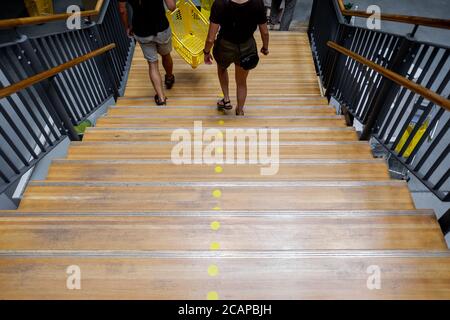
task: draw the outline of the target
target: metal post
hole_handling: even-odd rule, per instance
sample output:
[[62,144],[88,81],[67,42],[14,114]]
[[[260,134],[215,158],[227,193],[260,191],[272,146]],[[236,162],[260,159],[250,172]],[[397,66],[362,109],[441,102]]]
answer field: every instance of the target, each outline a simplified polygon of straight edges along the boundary
[[444,234],[445,235],[450,232],[450,209],[439,219],[439,223]]
[[58,115],[60,119],[63,124],[69,138],[73,141],[80,141],[80,138],[78,134],[75,129],[71,119],[67,113],[61,102],[62,101],[58,95],[55,89],[54,81],[54,77],[49,79],[48,95],[51,101],[54,109]]

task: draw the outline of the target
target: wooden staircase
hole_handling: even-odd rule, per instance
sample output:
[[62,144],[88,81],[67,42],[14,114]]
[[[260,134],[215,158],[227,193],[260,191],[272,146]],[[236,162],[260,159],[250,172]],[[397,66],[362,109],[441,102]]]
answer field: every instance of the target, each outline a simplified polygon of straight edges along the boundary
[[[83,142],[72,143],[66,158],[54,160],[46,180],[30,183],[17,211],[0,213],[0,299],[91,299],[427,299],[450,299],[450,255],[433,211],[416,210],[405,182],[390,180],[385,161],[373,157],[368,143],[358,141],[357,135],[321,96],[306,33],[272,33],[271,53],[250,76],[246,117],[237,119],[233,114],[221,114],[213,107],[220,90],[214,67],[202,66],[194,72],[176,56],[176,85],[169,93],[169,106],[162,108],[153,106],[146,64],[139,49],[136,51],[125,96],[85,136]],[[246,164],[176,165],[171,162],[171,132],[181,127],[192,131],[194,121],[201,121],[204,128],[280,128],[280,162],[278,175],[266,176],[260,174],[261,165]],[[67,290],[67,267],[79,266],[81,273],[81,290]],[[380,290],[370,286],[374,268],[381,272]]]

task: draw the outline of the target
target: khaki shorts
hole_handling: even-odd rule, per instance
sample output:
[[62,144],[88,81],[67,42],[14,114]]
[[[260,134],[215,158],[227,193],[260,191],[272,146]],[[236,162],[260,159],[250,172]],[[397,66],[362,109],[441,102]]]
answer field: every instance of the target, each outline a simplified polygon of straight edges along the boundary
[[142,37],[134,36],[139,43],[143,52],[145,58],[150,62],[158,62],[158,54],[164,56],[170,54],[172,50],[172,35],[170,27],[165,30],[159,33],[155,36],[146,37]]
[[232,63],[240,66],[240,57],[250,54],[257,51],[257,47],[255,39],[252,37],[247,41],[239,45],[236,44],[223,39],[217,39],[214,46],[213,53],[214,58],[219,66],[224,69],[228,68]]

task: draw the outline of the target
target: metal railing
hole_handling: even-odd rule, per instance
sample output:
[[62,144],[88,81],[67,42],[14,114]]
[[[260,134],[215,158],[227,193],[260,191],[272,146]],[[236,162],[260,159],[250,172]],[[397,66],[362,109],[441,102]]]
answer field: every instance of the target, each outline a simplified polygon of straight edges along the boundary
[[80,140],[74,127],[89,117],[109,99],[117,97],[123,84],[126,65],[131,54],[132,41],[127,35],[119,19],[117,2],[105,0],[97,22],[84,21],[81,30],[67,30],[64,23],[43,35],[36,34],[30,35],[21,34],[21,30],[10,30],[18,35],[18,41],[0,44],[0,88],[5,88],[101,48],[111,43],[116,43],[116,48],[77,65],[45,80],[4,97],[0,97],[0,194],[12,186],[27,172],[67,136],[72,140]]
[[336,99],[341,105],[351,124],[354,118],[363,125],[361,139],[366,140],[373,137],[396,159],[401,163],[437,196],[444,201],[450,201],[450,183],[449,179],[450,169],[450,113],[444,107],[426,99],[423,95],[398,84],[371,68],[346,55],[341,54],[326,45],[328,41],[332,41],[376,64],[390,70],[407,79],[448,99],[450,95],[450,48],[442,45],[417,41],[409,35],[403,36],[346,24],[336,0],[315,0],[308,32],[318,73],[326,90],[327,97]]

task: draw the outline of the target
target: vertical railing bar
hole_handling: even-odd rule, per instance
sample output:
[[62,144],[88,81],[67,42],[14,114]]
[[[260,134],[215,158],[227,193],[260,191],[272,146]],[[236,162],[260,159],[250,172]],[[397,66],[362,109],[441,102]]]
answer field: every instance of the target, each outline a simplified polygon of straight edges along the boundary
[[[80,121],[82,120],[87,111],[84,106],[85,104],[84,99],[79,94],[75,94],[76,91],[81,92],[81,89],[74,79],[74,74],[72,69],[70,69],[65,71],[58,74],[55,78],[59,78],[63,82],[65,83],[67,90],[66,94],[68,94],[72,99],[74,103],[73,106],[78,112],[80,115]],[[61,64],[65,62],[62,56],[62,52],[56,49],[61,46],[56,45],[55,41],[52,36],[48,38],[49,47],[52,51],[55,58],[57,64]]]
[[[29,135],[30,135],[41,150],[43,152],[47,151],[46,150],[45,146],[42,144],[39,138],[34,131],[26,117],[20,109],[21,108],[18,107],[14,108],[14,111],[24,126],[27,130]],[[27,110],[28,111],[27,106],[26,108],[27,102],[23,100],[25,99],[20,99],[19,93],[17,93],[17,97],[22,101],[24,106]],[[6,96],[7,101],[12,105],[15,103],[11,103],[13,100],[11,96],[7,97]],[[30,115],[31,117],[34,122],[37,122],[33,118],[31,114]]]
[[438,134],[433,140],[429,147],[424,151],[424,154],[415,166],[413,170],[417,172],[420,171],[428,157],[427,155],[430,155],[434,150],[445,135],[447,131],[450,127],[450,120],[448,120],[441,131]]
[[[50,83],[55,83],[59,90],[58,89],[57,93],[61,100],[66,102],[67,109],[72,116],[72,120],[74,124],[81,120],[82,115],[80,111],[76,106],[77,103],[74,97],[69,94],[70,90],[67,84],[66,76],[64,73],[60,73],[59,75],[50,80]],[[58,63],[55,58],[55,55],[51,53],[51,50],[46,38],[42,38],[42,46],[44,47],[45,51],[50,53],[48,56],[51,60],[49,61],[48,66],[51,67],[57,65]]]
[[[16,145],[6,133],[3,129],[4,128],[0,127],[0,135],[2,135],[7,143],[10,147],[15,153],[19,159],[24,165],[28,165],[28,161],[22,153],[17,147]],[[14,127],[13,129],[15,129]]]
[[[92,61],[90,60],[85,62],[85,65],[87,70],[87,74],[89,78],[91,83],[91,87],[93,87],[96,99],[96,105],[100,104],[102,102],[102,98],[100,93],[98,89],[99,84],[97,83],[99,82],[94,79],[94,73],[92,67]],[[87,52],[81,48],[80,41],[81,43],[80,33],[72,33],[73,38],[71,42],[74,47],[74,51],[75,50],[81,55],[86,54]]]
[[447,171],[440,180],[436,183],[435,188],[437,190],[439,190],[449,178],[450,176],[450,169],[447,170]]
[[[19,168],[14,164],[14,163],[7,155],[3,150],[0,144],[0,155],[4,160],[10,168],[14,173],[19,174],[20,172]],[[4,132],[4,131],[0,128],[0,132],[2,136]],[[26,165],[27,165],[27,163],[23,163]],[[1,169],[0,172],[2,171]]]
[[[94,62],[95,60],[91,62],[91,67],[93,71],[93,74],[97,81],[100,87],[101,99],[103,101],[105,100],[108,95],[108,90],[106,85],[103,79],[100,74],[97,64]],[[87,36],[84,32],[79,34],[79,36],[84,40],[80,42],[82,44],[85,49],[89,51],[94,48],[89,45],[91,41],[90,41]],[[88,46],[87,48],[85,47]]]
[[[85,81],[81,81],[86,91],[87,99],[88,97],[92,106],[89,110],[90,111],[96,107],[99,103],[95,98],[96,98],[94,89],[92,87],[93,83],[89,74],[90,73],[86,73],[86,61],[81,64],[77,65],[79,76],[80,74],[80,79],[84,79]],[[86,53],[79,53],[76,48],[74,44],[77,41],[71,36],[75,33],[73,32],[66,34],[68,41],[68,46],[70,46],[68,52],[72,59],[78,56],[85,54]],[[88,83],[84,82],[88,81]]]
[[[90,98],[86,96],[88,92],[84,82],[78,80],[82,78],[79,72],[79,65],[77,65],[65,71],[73,78],[72,85],[76,86],[75,91],[73,94],[79,97],[81,101],[80,105],[78,107],[83,110],[83,117],[90,112]],[[68,61],[72,59],[66,52],[65,46],[61,45],[61,49],[60,52],[62,55],[61,59],[63,63]],[[62,35],[57,35],[55,39],[58,43],[63,43]]]
[[[401,116],[405,114],[408,107],[411,103],[415,95],[416,94],[414,94],[408,90],[410,93],[401,110],[399,113],[398,118],[395,122],[393,128],[393,129],[387,139],[387,141],[390,141],[395,130],[398,126],[400,121],[402,120]],[[429,69],[433,59],[437,52],[436,48],[432,51],[431,57],[433,57],[429,59],[426,64],[427,67],[424,69]],[[421,83],[425,77],[426,73],[422,72],[418,79],[417,83]],[[409,124],[409,123],[410,122],[406,121],[405,122],[400,131],[400,132],[404,132]],[[400,135],[399,135],[396,140],[395,146],[398,142],[399,137],[400,139]]]
[[29,145],[27,140],[24,135],[23,135],[21,130],[17,127],[15,123],[9,115],[8,113],[3,110],[3,108],[0,108],[0,112],[6,120],[8,124],[12,127],[14,131],[21,141],[22,143],[34,158],[37,158],[37,154],[34,152],[33,148]]
[[[390,124],[391,124],[396,112],[396,108],[392,108],[391,110],[386,117],[386,125],[380,129],[379,134],[380,138],[384,137],[388,129],[389,125]],[[411,73],[413,77],[417,72],[420,66],[420,62],[425,58],[425,56],[428,51],[428,47],[422,45],[421,52],[418,59],[419,63],[416,64]],[[407,93],[409,92],[406,88],[402,87],[399,92],[397,97],[392,100],[396,101],[402,101]],[[384,141],[386,142],[390,140],[391,139],[386,137]],[[389,107],[388,105],[385,107]]]
[[[433,72],[427,83],[426,87],[430,86],[434,81],[439,74],[442,68],[446,62],[446,59],[441,59],[438,66],[437,67]],[[420,105],[418,101],[417,101],[413,110],[409,115],[400,132],[403,133],[407,128],[416,114],[417,112],[418,106]],[[394,149],[396,148],[401,138],[401,134],[397,136],[397,138],[394,143],[393,148]],[[423,99],[420,95],[419,101],[423,101]],[[428,68],[427,68],[423,70],[428,70]],[[439,95],[442,92],[438,92]],[[426,72],[423,73],[426,74]]]
[[449,155],[450,151],[450,144],[448,144],[444,151],[441,154],[437,159],[437,160],[433,162],[433,163],[429,169],[425,174],[423,178],[425,179],[423,180],[429,180],[429,179],[435,171],[441,164],[448,155]]

